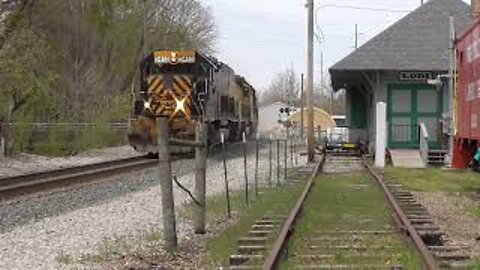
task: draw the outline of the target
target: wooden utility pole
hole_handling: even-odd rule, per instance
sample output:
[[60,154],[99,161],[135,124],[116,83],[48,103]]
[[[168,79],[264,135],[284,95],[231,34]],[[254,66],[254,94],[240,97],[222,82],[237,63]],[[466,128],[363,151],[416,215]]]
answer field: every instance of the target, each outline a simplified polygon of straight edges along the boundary
[[314,146],[315,139],[314,138],[314,122],[313,105],[314,71],[314,7],[314,0],[308,0],[307,4],[308,12],[308,32],[307,48],[308,53],[307,78],[307,105],[308,109],[307,122],[307,138],[308,158],[308,162],[313,162],[315,157]]
[[177,247],[176,221],[174,205],[172,174],[170,154],[169,145],[168,118],[159,117],[156,122],[158,136],[157,141],[159,153],[159,157],[158,174],[161,186],[162,196],[162,210],[163,230],[166,248],[166,250],[172,252],[176,251]]
[[196,207],[194,218],[194,232],[197,234],[205,234],[206,206],[206,178],[207,156],[207,136],[208,128],[207,124],[200,120],[196,127],[196,140],[204,145],[203,147],[196,147],[195,150],[195,197],[199,203]]

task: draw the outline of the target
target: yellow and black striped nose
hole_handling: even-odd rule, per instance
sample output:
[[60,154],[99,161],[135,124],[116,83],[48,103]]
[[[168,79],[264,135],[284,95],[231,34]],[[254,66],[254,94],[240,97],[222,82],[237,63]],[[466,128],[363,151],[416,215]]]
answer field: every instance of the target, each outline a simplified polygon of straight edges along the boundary
[[164,77],[159,75],[157,76],[150,76],[148,79],[148,94],[152,96],[156,95],[160,95],[161,92],[165,87],[164,81]]
[[190,119],[191,115],[192,95],[193,84],[189,75],[174,75],[166,76],[156,75],[148,78],[148,93],[152,100],[151,110],[158,116],[166,116],[172,119],[178,116]]

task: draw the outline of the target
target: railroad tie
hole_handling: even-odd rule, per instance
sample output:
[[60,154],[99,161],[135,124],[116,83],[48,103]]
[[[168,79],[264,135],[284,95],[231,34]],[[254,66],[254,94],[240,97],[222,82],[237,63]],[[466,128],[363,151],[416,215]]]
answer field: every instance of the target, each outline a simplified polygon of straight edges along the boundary
[[368,264],[364,265],[358,265],[336,264],[332,264],[330,265],[316,265],[300,266],[296,267],[296,269],[301,270],[313,270],[332,269],[353,270],[366,269],[364,270],[371,269],[377,269],[394,270],[392,269],[399,270],[404,269],[403,267],[399,266],[377,265],[372,265]]

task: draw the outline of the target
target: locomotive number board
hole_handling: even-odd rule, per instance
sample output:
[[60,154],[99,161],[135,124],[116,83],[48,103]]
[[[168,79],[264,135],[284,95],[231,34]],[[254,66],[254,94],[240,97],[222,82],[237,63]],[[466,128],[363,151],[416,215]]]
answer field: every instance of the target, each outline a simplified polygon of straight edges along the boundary
[[183,64],[192,64],[196,62],[196,56],[195,51],[157,51],[155,52],[154,53],[154,60],[155,64],[159,64],[163,65],[168,64],[172,65]]

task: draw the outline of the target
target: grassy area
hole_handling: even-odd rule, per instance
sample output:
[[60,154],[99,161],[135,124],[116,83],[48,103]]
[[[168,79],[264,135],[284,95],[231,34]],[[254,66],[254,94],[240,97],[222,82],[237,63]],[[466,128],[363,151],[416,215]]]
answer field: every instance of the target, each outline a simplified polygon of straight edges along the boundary
[[[382,192],[370,178],[363,173],[356,174],[332,175],[322,175],[317,179],[317,183],[308,199],[304,215],[298,226],[289,251],[290,259],[284,264],[282,269],[291,269],[296,265],[308,263],[305,258],[294,256],[302,254],[329,254],[333,257],[324,259],[321,263],[334,264],[355,264],[401,265],[406,269],[421,269],[419,259],[416,253],[411,250],[401,237],[395,234],[387,234],[381,237],[374,235],[361,236],[360,243],[353,240],[350,234],[344,239],[331,242],[335,244],[377,246],[392,246],[393,250],[385,250],[377,251],[383,255],[379,258],[367,258],[349,257],[357,254],[347,250],[343,251],[331,250],[325,247],[329,240],[316,241],[312,239],[312,235],[330,235],[331,231],[344,230],[348,231],[369,230],[384,230],[393,227],[391,212],[387,205]],[[318,250],[310,250],[309,245],[319,246]],[[320,262],[312,260],[312,265]],[[345,242],[337,243],[344,240]]]
[[[251,227],[257,219],[270,212],[276,214],[287,214],[290,210],[303,188],[303,185],[298,185],[287,189],[283,187],[268,189],[262,189],[259,198],[255,200],[247,207],[244,202],[244,192],[235,192],[231,194],[232,208],[238,220],[238,222],[229,227],[219,235],[209,240],[206,245],[206,252],[204,262],[206,269],[214,269],[220,266],[227,266],[230,254],[235,254],[237,249],[237,239],[246,236]],[[208,200],[208,206],[207,217],[210,224],[220,217],[226,215],[226,205],[224,195],[213,197]],[[187,214],[192,210],[187,210]]]
[[431,192],[437,192],[435,191],[443,192],[462,193],[471,192],[480,189],[480,174],[468,171],[450,171],[432,168],[424,169],[412,169],[390,168],[385,169],[386,176],[392,177],[397,181],[405,185],[409,189],[414,191]]

